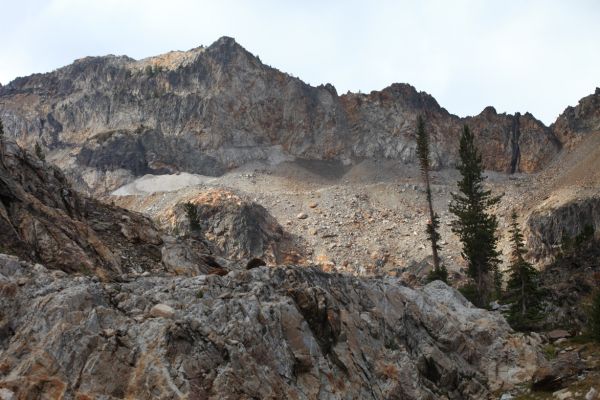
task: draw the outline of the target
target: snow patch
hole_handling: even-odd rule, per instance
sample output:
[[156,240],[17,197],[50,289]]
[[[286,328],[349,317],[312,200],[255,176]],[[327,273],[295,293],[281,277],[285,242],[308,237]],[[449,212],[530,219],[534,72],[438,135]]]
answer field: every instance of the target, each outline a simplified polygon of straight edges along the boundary
[[160,192],[170,192],[179,190],[187,187],[210,183],[216,178],[182,172],[178,174],[155,175],[149,174],[142,177],[110,193],[115,196],[142,195]]

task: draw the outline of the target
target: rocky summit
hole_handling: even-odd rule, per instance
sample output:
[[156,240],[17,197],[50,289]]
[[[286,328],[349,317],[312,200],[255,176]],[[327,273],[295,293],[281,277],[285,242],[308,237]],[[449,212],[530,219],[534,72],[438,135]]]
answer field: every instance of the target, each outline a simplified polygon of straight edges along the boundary
[[530,114],[498,114],[493,107],[487,107],[477,116],[460,118],[447,112],[433,97],[407,84],[396,84],[368,94],[352,93],[340,95],[331,84],[314,87],[264,64],[231,38],[224,37],[207,47],[201,47],[185,52],[173,52],[137,61],[125,56],[86,57],[50,73],[19,78],[0,88],[0,115],[10,135],[23,145],[30,146],[38,140],[52,159],[76,180],[78,189],[103,194],[130,181],[133,177],[151,173],[173,173],[179,171],[215,176],[251,161],[278,162],[291,159],[332,160],[352,164],[366,158],[385,158],[415,163],[414,123],[418,114],[426,114],[432,138],[432,162],[438,168],[455,166],[457,155],[457,140],[464,123],[471,125],[481,146],[487,169],[506,172],[533,172],[544,168],[561,149],[583,134],[588,125],[568,122],[580,119],[580,112],[570,109],[553,127],[547,127]]

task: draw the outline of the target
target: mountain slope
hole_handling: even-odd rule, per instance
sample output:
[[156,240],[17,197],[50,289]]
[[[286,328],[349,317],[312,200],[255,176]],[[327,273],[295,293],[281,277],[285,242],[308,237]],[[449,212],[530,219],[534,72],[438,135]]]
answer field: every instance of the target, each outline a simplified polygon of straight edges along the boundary
[[[510,388],[527,381],[545,360],[539,351],[540,338],[514,334],[500,314],[474,308],[455,290],[438,281],[420,290],[405,287],[399,279],[386,277],[372,279],[339,274],[326,274],[316,268],[295,266],[242,268],[244,264],[211,257],[212,249],[224,245],[227,253],[235,252],[244,245],[243,240],[274,223],[273,217],[254,211],[248,201],[235,207],[242,199],[218,192],[203,201],[196,192],[186,200],[196,203],[207,240],[188,236],[176,239],[162,234],[144,216],[85,197],[72,190],[60,170],[37,159],[10,142],[4,142],[4,157],[0,165],[0,246],[0,257],[0,398],[99,398],[218,399],[225,398],[430,399],[445,398],[477,399],[489,397],[491,391]],[[188,222],[173,214],[175,225],[184,227]],[[216,228],[230,232],[219,237]],[[222,196],[228,200],[221,209]]]
[[432,159],[437,167],[453,166],[456,160],[457,139],[464,123],[472,124],[482,149],[488,169],[507,172],[540,170],[558,153],[562,144],[551,130],[529,114],[517,115],[498,114],[490,106],[477,116],[461,119],[447,112],[429,95],[406,84],[397,84],[369,94],[348,94],[339,96],[331,84],[313,87],[264,64],[230,38],[223,37],[208,47],[202,47],[185,52],[176,52],[138,61],[125,57],[88,57],[50,73],[20,78],[0,88],[0,115],[9,134],[26,146],[38,141],[49,151],[49,157],[74,177],[81,189],[105,193],[142,174],[183,171],[215,176],[249,161],[260,160],[274,162],[292,158],[338,160],[348,164],[366,158],[389,158],[412,164],[415,160],[414,122],[418,114],[426,114],[432,134]]

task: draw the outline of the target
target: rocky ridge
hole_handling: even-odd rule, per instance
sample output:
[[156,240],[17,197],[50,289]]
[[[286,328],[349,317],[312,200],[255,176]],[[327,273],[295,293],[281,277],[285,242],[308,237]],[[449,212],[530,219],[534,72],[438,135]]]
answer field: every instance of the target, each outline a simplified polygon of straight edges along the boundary
[[230,38],[223,37],[208,47],[168,54],[138,61],[123,56],[87,57],[50,73],[20,78],[0,88],[0,114],[8,133],[23,145],[30,146],[38,140],[49,154],[49,158],[64,168],[82,190],[104,194],[140,175],[148,173],[173,173],[179,171],[217,176],[230,169],[257,160],[273,163],[291,159],[327,160],[354,163],[365,158],[386,158],[415,163],[414,122],[418,114],[426,114],[432,137],[432,160],[437,168],[455,165],[457,140],[464,122],[473,126],[488,169],[507,172],[531,172],[540,170],[554,158],[569,137],[566,133],[559,137],[530,114],[500,115],[490,106],[479,115],[461,119],[447,112],[429,95],[406,84],[394,84],[387,88],[367,94],[338,94],[332,85],[312,86],[266,65]]

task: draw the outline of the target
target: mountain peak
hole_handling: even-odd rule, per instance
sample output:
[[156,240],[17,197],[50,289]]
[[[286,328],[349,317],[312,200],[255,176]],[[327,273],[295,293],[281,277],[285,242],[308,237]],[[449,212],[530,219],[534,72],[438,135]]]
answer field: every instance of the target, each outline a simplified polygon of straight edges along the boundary
[[227,49],[231,50],[236,49],[243,49],[243,47],[238,43],[236,41],[233,37],[226,36],[222,36],[214,42],[207,48],[210,49]]

